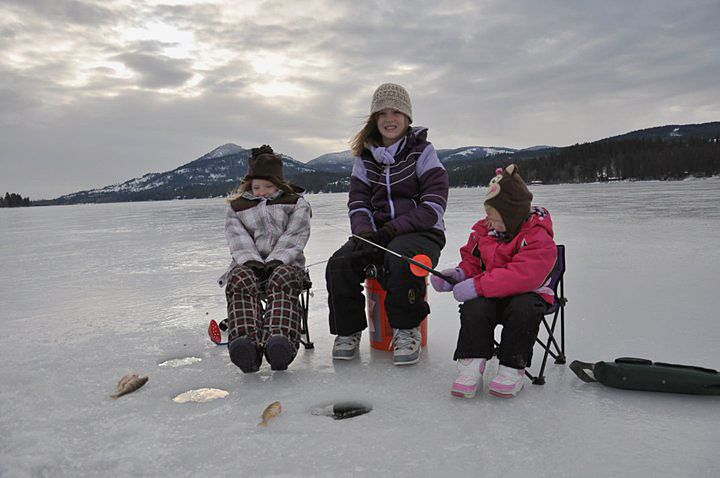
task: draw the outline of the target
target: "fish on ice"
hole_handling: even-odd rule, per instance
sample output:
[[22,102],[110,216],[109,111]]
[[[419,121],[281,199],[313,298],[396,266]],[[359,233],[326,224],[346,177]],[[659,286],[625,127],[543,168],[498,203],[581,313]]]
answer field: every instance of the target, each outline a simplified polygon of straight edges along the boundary
[[138,389],[144,385],[148,380],[148,376],[141,377],[137,374],[128,374],[121,378],[117,385],[117,393],[111,396],[111,398],[116,399],[123,395],[130,393]]
[[281,405],[279,401],[275,401],[266,407],[261,416],[262,420],[257,426],[267,426],[268,422],[273,418],[278,415],[281,411]]

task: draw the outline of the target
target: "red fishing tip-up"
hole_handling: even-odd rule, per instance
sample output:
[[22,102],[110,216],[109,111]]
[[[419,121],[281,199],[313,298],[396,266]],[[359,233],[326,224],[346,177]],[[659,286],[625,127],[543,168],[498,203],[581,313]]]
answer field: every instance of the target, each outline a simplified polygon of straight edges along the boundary
[[[427,256],[423,254],[418,254],[413,257],[412,260],[427,267],[428,268],[432,268],[432,263],[431,259]],[[413,274],[419,277],[426,277],[430,271],[410,262],[409,266]]]

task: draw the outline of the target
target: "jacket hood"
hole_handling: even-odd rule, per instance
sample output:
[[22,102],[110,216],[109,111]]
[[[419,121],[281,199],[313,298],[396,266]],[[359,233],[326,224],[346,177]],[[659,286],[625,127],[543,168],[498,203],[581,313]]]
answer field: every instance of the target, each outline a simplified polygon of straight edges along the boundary
[[[515,237],[522,235],[525,232],[535,227],[542,227],[547,231],[551,238],[555,236],[554,235],[552,220],[549,212],[545,208],[537,206],[532,206],[530,216],[522,225],[519,232]],[[488,235],[489,230],[485,224],[485,220],[481,219],[473,225],[472,230],[481,235]]]

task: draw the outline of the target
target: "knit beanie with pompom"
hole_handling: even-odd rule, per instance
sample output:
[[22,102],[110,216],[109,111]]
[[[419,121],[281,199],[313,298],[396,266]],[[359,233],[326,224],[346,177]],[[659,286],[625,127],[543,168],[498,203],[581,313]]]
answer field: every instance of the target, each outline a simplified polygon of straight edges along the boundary
[[280,156],[274,153],[272,148],[268,145],[264,145],[259,148],[253,148],[251,151],[251,156],[248,161],[248,169],[243,181],[248,181],[252,179],[264,179],[269,180],[277,185],[282,184],[284,181],[282,160]]

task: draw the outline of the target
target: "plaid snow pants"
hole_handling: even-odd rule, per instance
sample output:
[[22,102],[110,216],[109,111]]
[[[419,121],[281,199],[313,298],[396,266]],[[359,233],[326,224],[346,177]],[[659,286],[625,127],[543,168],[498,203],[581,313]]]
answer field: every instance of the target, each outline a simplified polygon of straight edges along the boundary
[[225,292],[227,301],[229,341],[244,336],[262,348],[271,335],[282,335],[287,337],[296,353],[300,342],[301,308],[299,297],[306,272],[297,266],[281,265],[273,270],[266,283],[262,282],[248,266],[238,265],[230,272]]

